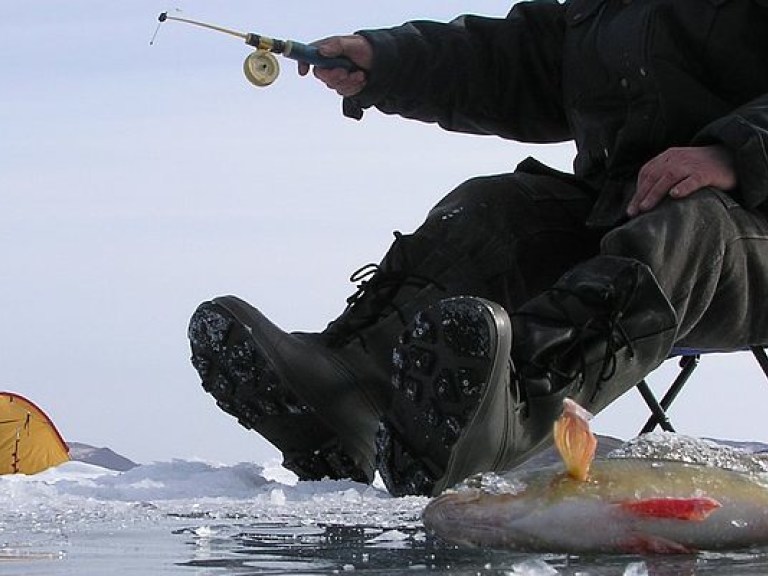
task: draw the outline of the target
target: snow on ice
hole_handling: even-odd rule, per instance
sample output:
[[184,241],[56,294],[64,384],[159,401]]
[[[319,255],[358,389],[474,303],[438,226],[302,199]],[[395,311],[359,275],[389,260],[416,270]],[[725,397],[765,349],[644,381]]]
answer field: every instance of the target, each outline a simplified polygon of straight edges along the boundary
[[626,575],[631,576],[686,574],[733,574],[763,574],[768,568],[767,554],[707,555],[691,558],[665,558],[661,564],[635,557],[582,559],[565,556],[520,555],[502,551],[457,549],[440,543],[424,531],[420,514],[429,499],[421,497],[392,498],[379,482],[369,486],[348,481],[300,482],[277,464],[263,465],[248,463],[226,466],[197,461],[176,460],[136,466],[122,472],[74,460],[34,476],[0,476],[0,574],[12,576],[187,574],[191,576],[366,573],[393,576],[423,573],[464,576]]

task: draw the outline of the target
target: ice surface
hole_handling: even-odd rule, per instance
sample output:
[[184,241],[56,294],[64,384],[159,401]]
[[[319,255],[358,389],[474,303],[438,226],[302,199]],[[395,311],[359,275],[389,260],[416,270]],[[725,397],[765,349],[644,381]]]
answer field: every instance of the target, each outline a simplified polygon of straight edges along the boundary
[[680,461],[689,463],[716,467],[749,473],[768,473],[768,453],[764,453],[767,446],[755,443],[744,443],[740,445],[664,432],[655,432],[639,436],[608,454],[609,458],[642,458]]
[[536,558],[535,559],[527,560],[513,565],[509,572],[508,571],[509,576],[553,576],[559,574],[559,571],[543,560]]
[[648,576],[649,572],[645,562],[634,562],[627,566],[624,572],[624,576]]
[[454,489],[459,492],[469,490],[480,490],[489,494],[518,494],[526,489],[526,484],[513,474],[509,475],[505,475],[493,472],[487,472],[473,475],[457,485]]
[[[295,477],[278,466],[247,464],[220,466],[211,463],[180,460],[143,465],[122,473],[80,462],[69,462],[35,476],[0,476],[0,574],[14,576],[187,574],[191,576],[361,573],[394,576],[419,574],[469,576],[514,576],[589,575],[768,574],[768,553],[761,551],[654,560],[631,557],[575,557],[514,554],[502,551],[456,549],[441,543],[425,532],[420,517],[428,499],[419,497],[391,498],[379,484],[372,487],[347,481],[297,482]],[[689,441],[659,435],[646,440],[665,444],[671,453],[690,448]],[[709,450],[693,442],[698,459]],[[627,454],[643,443],[627,446]],[[714,457],[722,462],[719,446]]]
[[[370,547],[391,550],[404,548],[425,537],[419,520],[426,498],[391,498],[383,489],[345,481],[296,482],[287,471],[250,464],[219,466],[204,462],[176,461],[144,465],[122,473],[79,462],[69,462],[34,476],[17,475],[0,477],[0,572],[4,574],[50,574],[63,573],[102,574],[104,565],[112,555],[129,570],[151,574],[180,571],[191,566],[242,566],[242,554],[230,559],[234,549],[253,548],[257,542],[266,545],[270,553],[258,554],[261,562],[293,567],[297,560],[279,561],[274,558],[276,550],[308,550],[328,542],[365,544]],[[302,562],[298,564],[339,568],[338,562]],[[353,559],[346,559],[344,565],[354,566]]]

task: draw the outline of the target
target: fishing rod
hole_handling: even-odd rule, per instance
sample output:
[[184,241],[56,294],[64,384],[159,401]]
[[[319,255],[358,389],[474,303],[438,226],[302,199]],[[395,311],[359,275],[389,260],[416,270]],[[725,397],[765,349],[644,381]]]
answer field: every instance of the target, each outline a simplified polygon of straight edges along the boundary
[[274,82],[279,74],[279,63],[274,54],[278,54],[290,59],[323,68],[341,68],[351,72],[359,69],[352,61],[344,57],[328,57],[322,55],[317,47],[290,40],[280,40],[253,33],[245,33],[215,25],[185,18],[170,15],[166,12],[162,12],[158,18],[158,26],[150,44],[153,43],[160,25],[167,21],[176,21],[215,31],[243,39],[246,44],[257,49],[246,57],[243,66],[245,77],[253,84],[260,87],[268,86]]

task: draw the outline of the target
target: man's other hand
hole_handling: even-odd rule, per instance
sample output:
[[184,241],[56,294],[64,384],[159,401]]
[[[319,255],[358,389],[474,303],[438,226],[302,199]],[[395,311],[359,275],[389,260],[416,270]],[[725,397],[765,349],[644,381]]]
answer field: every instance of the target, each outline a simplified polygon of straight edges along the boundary
[[725,191],[734,189],[738,183],[732,155],[727,148],[717,145],[711,146],[670,148],[649,161],[641,169],[638,176],[636,193],[631,200],[626,213],[631,217],[653,209],[666,195],[674,199],[684,198],[705,187],[711,186]]

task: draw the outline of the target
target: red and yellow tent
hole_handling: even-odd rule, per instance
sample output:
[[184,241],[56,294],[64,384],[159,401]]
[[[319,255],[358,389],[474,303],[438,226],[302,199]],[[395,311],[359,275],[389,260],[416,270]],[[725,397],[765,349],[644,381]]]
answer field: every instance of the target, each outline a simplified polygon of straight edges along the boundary
[[69,449],[49,417],[36,405],[22,396],[8,392],[0,392],[0,474],[34,474],[69,460]]

